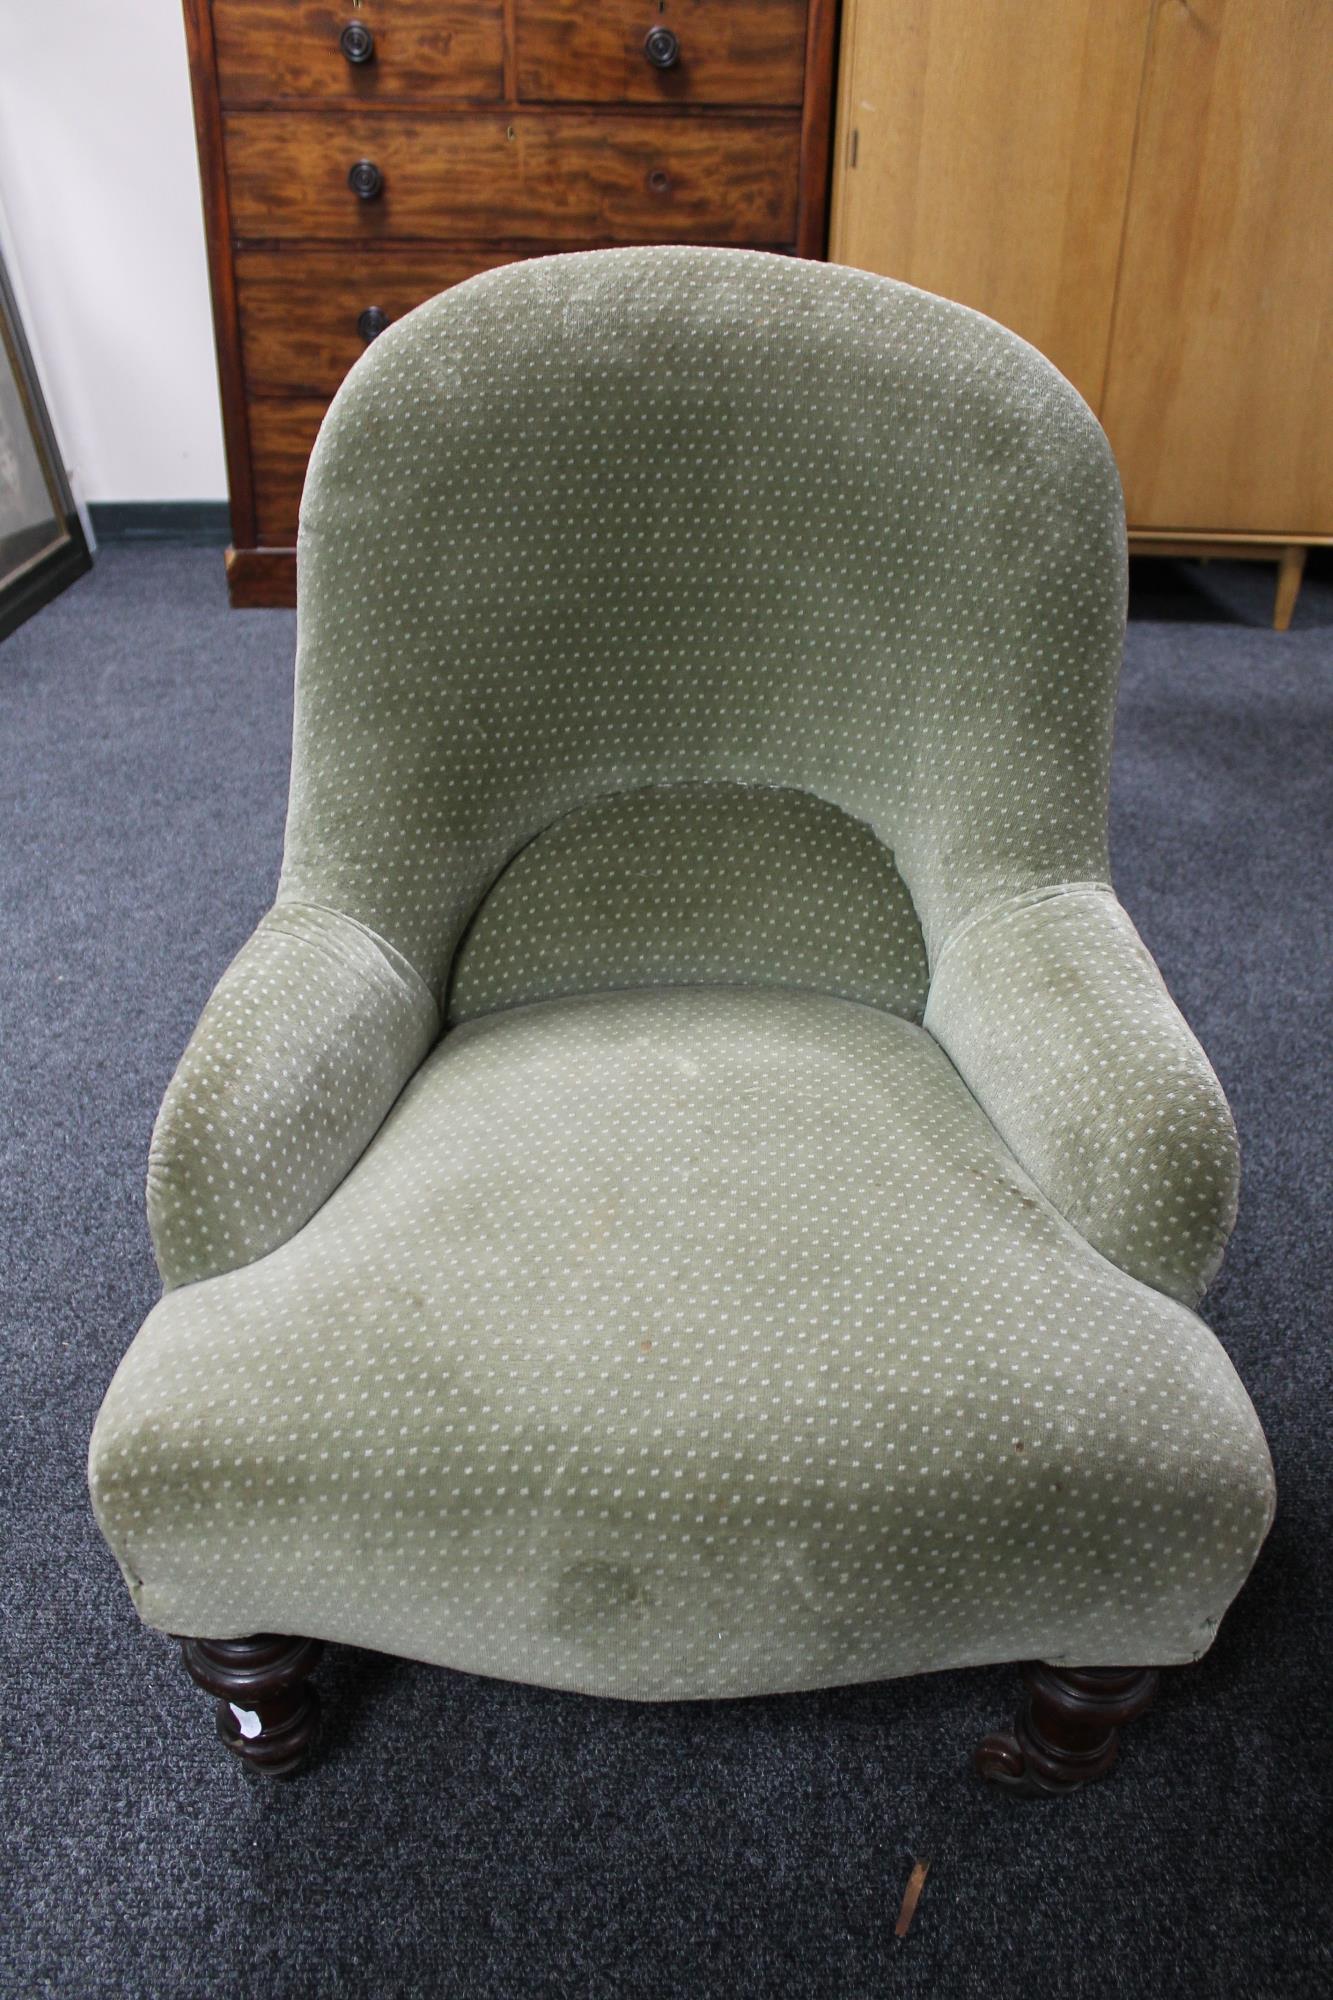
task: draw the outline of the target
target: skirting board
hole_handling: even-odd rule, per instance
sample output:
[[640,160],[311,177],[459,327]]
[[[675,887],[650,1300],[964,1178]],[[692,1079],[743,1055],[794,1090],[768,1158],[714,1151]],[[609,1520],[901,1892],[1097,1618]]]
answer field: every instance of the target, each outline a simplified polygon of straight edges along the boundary
[[187,501],[92,502],[89,508],[94,533],[98,544],[134,542],[173,542],[201,546],[225,546],[230,539],[230,509],[227,501],[200,500]]

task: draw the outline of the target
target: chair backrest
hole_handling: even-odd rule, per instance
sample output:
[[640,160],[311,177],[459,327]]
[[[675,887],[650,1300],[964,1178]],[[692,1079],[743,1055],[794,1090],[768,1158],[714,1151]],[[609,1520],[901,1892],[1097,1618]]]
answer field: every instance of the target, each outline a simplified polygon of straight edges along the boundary
[[[337,906],[378,932],[443,992],[456,965],[457,1014],[543,991],[531,957],[587,917],[582,953],[601,983],[634,983],[650,959],[673,976],[749,976],[734,922],[709,918],[709,881],[755,913],[757,975],[875,988],[881,1003],[918,1010],[929,952],[998,897],[1104,874],[1110,732],[1125,613],[1124,523],[1116,472],[1103,434],[1075,391],[1033,349],[980,315],[902,285],[850,270],[759,253],[684,247],[594,252],[534,260],[485,273],[427,303],[383,335],[351,372],[327,414],[309,469],[301,515],[296,729],[282,896]],[[849,972],[820,981],[817,960],[864,932],[870,941]],[[655,881],[677,911],[642,916]]]

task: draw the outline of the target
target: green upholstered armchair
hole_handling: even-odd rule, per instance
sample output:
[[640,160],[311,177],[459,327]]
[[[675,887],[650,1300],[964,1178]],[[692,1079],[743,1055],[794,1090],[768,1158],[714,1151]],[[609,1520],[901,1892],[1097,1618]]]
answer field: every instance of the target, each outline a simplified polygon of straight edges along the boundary
[[554,1687],[646,1700],[745,1696],[1010,1660],[1029,1662],[1020,1720],[977,1753],[984,1773],[1023,1790],[1057,1790],[1103,1773],[1161,1666],[1199,1658],[1252,1565],[1273,1513],[1272,1469],[1253,1407],[1195,1304],[1217,1268],[1237,1203],[1236,1140],[1221,1089],[1107,881],[1106,786],[1126,587],[1122,504],[1108,444],[1079,396],[1029,346],[973,312],[875,276],[757,253],[658,247],[542,258],[478,276],[401,320],[350,372],[314,448],[302,507],[295,746],[279,897],[217,987],[169,1089],[152,1140],[147,1203],[165,1290],[117,1371],[94,1431],[90,1476],[98,1517],[146,1622],[181,1636],[231,1747],[261,1769],[290,1770],[312,1733],[311,1664],[329,1640]]

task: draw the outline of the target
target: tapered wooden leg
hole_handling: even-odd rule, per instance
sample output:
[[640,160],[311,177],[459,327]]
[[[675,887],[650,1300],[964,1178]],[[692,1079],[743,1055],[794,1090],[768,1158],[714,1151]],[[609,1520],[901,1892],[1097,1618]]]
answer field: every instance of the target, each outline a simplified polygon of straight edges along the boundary
[[1069,1668],[1030,1663],[1022,1668],[1026,1691],[1012,1730],[988,1735],[976,1749],[974,1760],[979,1776],[1023,1796],[1060,1795],[1106,1775],[1115,1761],[1119,1746],[1119,1730],[1149,1707],[1160,1678],[1156,1670],[1131,1668]]
[[265,1634],[235,1640],[181,1639],[185,1667],[196,1684],[217,1699],[217,1731],[224,1745],[249,1767],[275,1777],[287,1777],[297,1769],[315,1738],[319,1708],[317,1691],[305,1682],[324,1649],[317,1640]]
[[1280,558],[1274,608],[1274,630],[1285,633],[1289,628],[1300,588],[1306,560],[1307,550],[1303,544],[1291,544],[1284,549]]

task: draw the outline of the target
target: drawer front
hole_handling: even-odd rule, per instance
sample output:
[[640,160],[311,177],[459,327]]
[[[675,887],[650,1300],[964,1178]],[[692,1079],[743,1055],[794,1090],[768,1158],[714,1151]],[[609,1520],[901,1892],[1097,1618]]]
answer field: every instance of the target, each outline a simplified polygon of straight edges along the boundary
[[389,101],[406,97],[500,98],[503,94],[503,0],[358,0],[329,5],[326,0],[214,0],[212,8],[220,97],[225,106],[290,99]]
[[235,258],[236,285],[247,390],[252,397],[331,397],[354,361],[365,351],[374,323],[363,324],[363,315],[379,313],[390,323],[429,298],[479,271],[513,261],[513,253],[478,248],[407,251],[395,246],[240,249]]
[[[240,238],[430,238],[533,239],[554,244],[610,239],[626,243],[689,240],[731,244],[788,244],[796,237],[800,120],[785,113],[764,118],[561,112],[444,113],[432,118],[394,111],[292,112],[232,112],[223,120],[234,232]],[[349,172],[363,162],[372,198],[361,198],[349,184]]]
[[291,548],[296,542],[299,505],[308,459],[328,405],[325,399],[253,399],[248,406],[257,542],[262,547]]
[[521,99],[557,101],[687,102],[799,106],[803,87],[807,0],[600,0],[515,0],[518,88]]

